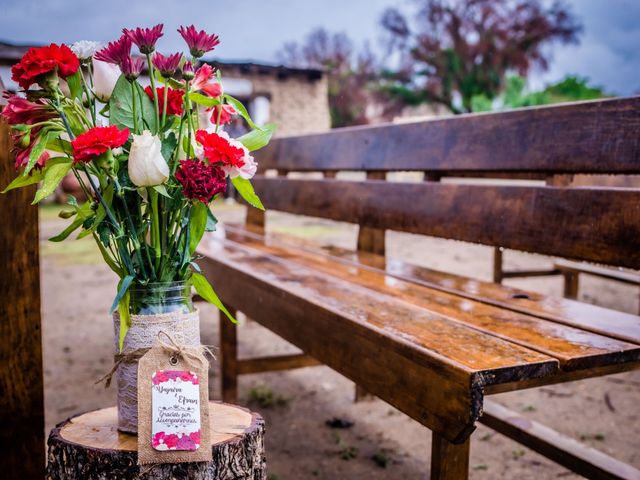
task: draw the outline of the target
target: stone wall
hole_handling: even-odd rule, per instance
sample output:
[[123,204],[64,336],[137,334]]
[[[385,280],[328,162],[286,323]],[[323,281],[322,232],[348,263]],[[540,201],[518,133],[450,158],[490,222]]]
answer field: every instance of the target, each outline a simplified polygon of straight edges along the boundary
[[301,74],[279,75],[275,72],[237,72],[227,67],[222,70],[225,77],[252,81],[252,93],[247,102],[250,106],[252,98],[263,96],[269,98],[269,121],[278,124],[277,136],[291,135],[327,131],[330,127],[330,116],[328,100],[328,85],[326,76],[322,75],[316,78],[309,75]]

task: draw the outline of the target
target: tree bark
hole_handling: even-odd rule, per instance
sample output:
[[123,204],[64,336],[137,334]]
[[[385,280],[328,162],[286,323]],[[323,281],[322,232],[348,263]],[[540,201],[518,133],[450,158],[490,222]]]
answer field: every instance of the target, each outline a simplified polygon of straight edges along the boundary
[[211,402],[211,412],[213,461],[209,462],[170,464],[147,466],[137,466],[137,436],[117,432],[117,412],[115,408],[103,409],[68,419],[53,429],[48,439],[48,451],[47,480],[137,479],[144,480],[161,480],[178,479],[201,480],[266,480],[266,462],[264,452],[264,422],[260,415],[232,405]]

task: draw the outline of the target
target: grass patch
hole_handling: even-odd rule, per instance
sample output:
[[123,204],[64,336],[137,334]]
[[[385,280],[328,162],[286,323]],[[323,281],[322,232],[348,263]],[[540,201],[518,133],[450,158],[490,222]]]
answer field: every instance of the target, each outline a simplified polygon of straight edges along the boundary
[[249,401],[256,404],[262,408],[283,407],[289,405],[289,399],[281,395],[274,392],[269,387],[263,386],[252,387],[249,393]]

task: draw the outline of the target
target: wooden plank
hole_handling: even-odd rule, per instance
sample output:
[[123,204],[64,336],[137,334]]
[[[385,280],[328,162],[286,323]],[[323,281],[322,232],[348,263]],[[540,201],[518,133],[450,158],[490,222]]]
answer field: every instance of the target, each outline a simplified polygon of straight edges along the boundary
[[[224,316],[220,313],[219,318],[220,326],[219,333],[220,337],[221,369],[221,389],[223,401],[230,403],[236,403],[238,396],[238,378],[239,371],[237,347],[237,326],[231,322]],[[237,310],[229,308],[229,310],[234,317],[237,315]]]
[[[3,467],[3,479],[43,478],[45,462],[44,416],[39,255],[38,209],[30,205],[36,190],[35,186],[0,194],[0,218],[4,219],[0,234],[0,290],[2,297],[0,304],[0,398],[0,463]],[[0,119],[0,191],[16,176],[13,157],[10,153],[9,129],[4,121]]]
[[[227,238],[263,252],[336,277],[347,282],[356,283],[374,291],[417,306],[473,328],[558,359],[562,368],[566,370],[587,369],[617,363],[630,363],[640,361],[640,346],[561,324],[475,301],[400,279],[390,280],[384,271],[368,269],[342,263],[328,257],[296,248],[283,246],[273,242],[266,244],[263,238],[236,232],[232,229],[227,232]],[[421,323],[420,319],[412,319],[408,325],[387,319],[387,327],[393,324],[393,330],[419,338],[421,328],[429,329],[430,325]]]
[[516,186],[488,186],[430,183],[402,183],[377,181],[353,182],[330,180],[300,180],[257,177],[252,181],[266,208],[325,218],[373,227],[459,240],[537,253],[640,269],[640,190],[589,188],[567,188]]
[[470,448],[470,439],[459,445],[454,445],[441,436],[434,432],[432,435],[432,450],[430,480],[464,480],[468,479]]
[[[557,370],[557,361],[548,357],[465,327],[413,306],[400,303],[391,298],[264,254],[231,243],[215,240],[201,244],[200,253],[206,256],[200,263],[223,300],[230,304],[242,301],[243,312],[310,355],[354,381],[431,429],[436,430],[452,442],[462,442],[469,436],[481,407],[483,386],[490,383],[549,375]],[[431,329],[420,339],[385,329],[385,321],[390,317],[430,320]],[[313,322],[300,320],[313,317]]]
[[554,461],[572,471],[590,479],[599,480],[640,480],[640,470],[635,468],[583,444],[552,429],[520,415],[497,403],[489,400],[485,400],[482,416],[480,422],[508,437]]
[[640,273],[605,267],[586,263],[566,261],[567,260],[559,260],[555,262],[555,267],[563,272],[579,273],[596,276],[632,285],[640,285]]
[[255,153],[260,169],[283,168],[293,171],[334,170],[414,170],[442,172],[450,176],[465,172],[502,171],[560,173],[608,173],[631,174],[640,172],[640,145],[637,141],[637,133],[640,129],[640,97],[630,97],[525,109],[490,114],[464,115],[406,124],[386,124],[373,126],[336,129],[326,133],[276,138],[265,148]]
[[265,372],[277,371],[318,366],[322,365],[319,361],[314,358],[304,354],[294,354],[290,355],[286,355],[262,357],[258,358],[240,359],[238,362],[238,374],[251,374]]
[[[413,282],[470,299],[533,316],[576,327],[640,345],[640,316],[630,314],[561,298],[547,296],[534,292],[496,284],[414,265],[397,259],[389,259],[376,255],[329,246],[322,248],[311,242],[281,234],[271,233],[265,238],[268,244],[275,243],[294,247],[315,253],[321,252],[346,264],[374,270],[383,270],[387,276]],[[262,238],[235,225],[226,225],[227,231],[240,233],[258,239]]]

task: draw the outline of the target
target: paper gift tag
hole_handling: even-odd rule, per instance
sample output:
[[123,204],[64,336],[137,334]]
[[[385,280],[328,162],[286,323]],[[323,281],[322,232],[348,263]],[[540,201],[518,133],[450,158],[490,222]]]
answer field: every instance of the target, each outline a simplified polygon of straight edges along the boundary
[[163,343],[154,345],[139,361],[138,370],[138,463],[142,465],[158,463],[177,463],[211,461],[212,457],[210,434],[208,392],[208,362],[199,347],[181,347],[183,354],[177,354],[175,349]]
[[176,450],[193,451],[199,449],[201,437],[199,380],[197,375],[193,372],[182,370],[158,370],[152,376],[152,400],[151,404],[152,432],[152,448],[161,451]]

